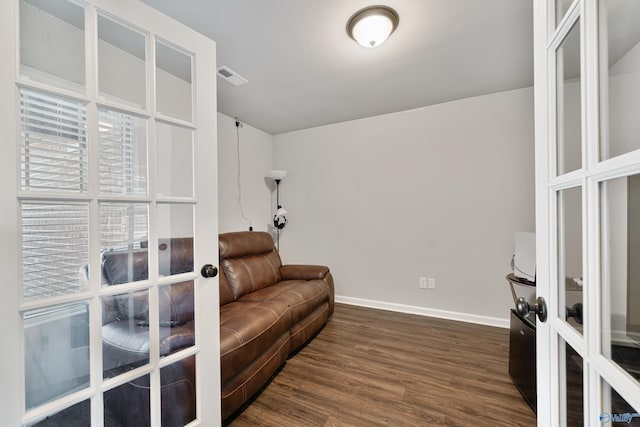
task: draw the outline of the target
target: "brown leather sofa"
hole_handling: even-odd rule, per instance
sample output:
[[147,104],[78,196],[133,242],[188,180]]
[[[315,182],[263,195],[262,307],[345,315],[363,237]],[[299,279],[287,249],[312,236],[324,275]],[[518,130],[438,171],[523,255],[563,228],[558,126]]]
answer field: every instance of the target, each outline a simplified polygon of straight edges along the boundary
[[220,273],[220,341],[222,393],[222,419],[227,419],[256,393],[271,377],[292,353],[296,351],[319,331],[333,314],[334,306],[334,293],[333,278],[327,266],[283,265],[269,233],[248,231],[220,234],[219,239]]
[[[270,235],[263,232],[236,232],[219,235],[220,343],[222,393],[222,420],[227,419],[260,390],[290,355],[297,350],[324,326],[333,313],[334,303],[333,279],[327,266],[283,265]],[[148,363],[149,340],[148,319],[148,295],[146,291],[109,296],[103,299],[103,358],[106,377],[112,377]],[[164,356],[194,345],[193,314],[193,281],[162,286],[159,290],[160,314],[160,355]],[[191,357],[161,369],[162,425],[181,426],[195,419],[195,359]],[[149,406],[149,377],[143,376],[105,394],[105,413],[121,426],[149,425],[148,410],[131,411],[132,406],[141,409]],[[102,254],[102,281],[108,286],[148,279],[148,253],[146,247],[134,250],[108,251]],[[193,271],[193,244],[190,238],[160,239],[158,252],[168,263],[166,275]]]

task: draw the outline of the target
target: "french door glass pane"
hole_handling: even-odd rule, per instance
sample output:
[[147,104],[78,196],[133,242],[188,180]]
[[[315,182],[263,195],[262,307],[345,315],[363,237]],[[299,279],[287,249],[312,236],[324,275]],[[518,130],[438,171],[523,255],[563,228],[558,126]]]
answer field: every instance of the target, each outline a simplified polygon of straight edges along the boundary
[[561,175],[581,168],[581,81],[580,58],[580,21],[578,19],[556,51],[556,91],[557,151],[557,174]]
[[113,285],[138,281],[148,279],[148,205],[143,203],[106,203],[100,203],[100,236],[102,260],[103,285]]
[[112,389],[104,393],[104,426],[133,427],[150,427],[150,380],[149,375],[145,375],[136,379]]
[[601,425],[608,426],[624,425],[634,427],[640,427],[640,412],[636,410],[609,385],[606,381],[602,380],[602,386],[604,395],[603,400],[604,404],[599,418],[600,418]]
[[192,56],[165,43],[156,40],[155,46],[156,52],[156,87],[157,109],[158,114],[172,117],[183,120],[188,122],[192,122],[192,108],[193,96],[192,73]]
[[103,321],[102,331],[103,349],[103,372],[104,378],[111,378],[149,363],[149,291],[140,291],[109,296],[102,299]]
[[53,306],[43,309],[29,311],[24,313],[25,367],[25,397],[27,410],[89,386],[89,308],[87,302],[61,306]]
[[100,227],[101,245],[102,251],[120,249],[137,249],[146,246],[148,231],[148,205],[144,203],[126,203],[104,202],[100,204]]
[[[170,237],[168,238],[161,238],[158,245],[159,271],[159,276],[166,276],[183,273],[193,272],[193,237]],[[171,208],[166,205],[161,205],[160,211],[162,216],[165,217],[172,215]],[[181,213],[176,211],[176,215],[187,215],[186,209]]]
[[100,187],[101,192],[111,193],[141,195],[147,194],[147,137],[146,120],[135,116],[112,110],[99,109],[98,113],[99,119],[98,129],[99,133],[100,156],[99,165]]
[[20,71],[21,77],[84,93],[85,77],[85,32],[84,9],[76,4],[65,0],[50,1],[46,0],[21,0],[20,5]]
[[194,135],[193,130],[160,122],[157,123],[157,189],[158,195],[167,196],[192,197],[194,193],[193,188],[194,179],[193,174],[193,151]]
[[159,203],[157,208],[158,216],[158,233],[160,237],[159,248],[159,276],[166,276],[193,271],[193,237],[194,233],[193,228],[193,205],[189,204],[181,204]]
[[603,75],[606,79],[602,86],[602,123],[601,127],[602,135],[601,155],[603,159],[614,157],[640,148],[640,89],[640,13],[640,2],[633,0],[603,0],[601,10],[605,13],[601,19],[602,27],[600,34],[601,40],[601,46],[606,54],[600,55],[603,62],[601,69],[609,71]]
[[67,408],[34,424],[29,425],[33,427],[57,427],[68,426],[89,427],[91,424],[90,415],[91,405],[88,399]]
[[558,191],[558,287],[559,291],[558,300],[558,313],[573,327],[582,332],[583,289],[582,226],[582,187],[576,187]]
[[38,299],[80,292],[88,288],[88,272],[86,268],[88,260],[89,236],[89,203],[57,202],[36,202],[26,201],[21,204],[22,265],[23,279],[23,298],[28,299]]
[[638,261],[640,257],[640,174],[605,181],[600,184],[601,195],[602,271],[602,293],[601,297],[603,318],[602,333],[602,354],[614,362],[637,380],[640,381],[640,268]]
[[77,101],[26,89],[20,89],[20,138],[21,160],[21,185],[23,190],[36,191],[88,192],[87,116],[86,105]]
[[195,356],[190,356],[161,369],[161,403],[162,411],[161,426],[183,426],[194,420],[196,415],[196,387],[195,366],[196,360]]
[[556,17],[555,22],[556,26],[559,24],[573,2],[573,0],[555,0],[555,13]]
[[98,66],[99,90],[102,99],[107,99],[144,109],[146,105],[146,39],[145,35],[109,17],[98,14]]
[[559,365],[561,372],[560,379],[563,383],[560,389],[564,389],[566,398],[566,406],[561,409],[565,422],[560,425],[573,426],[579,426],[584,424],[583,387],[583,359],[571,346],[559,337],[560,343],[560,349],[561,359]]
[[163,285],[159,289],[160,335],[160,353],[161,357],[174,353],[183,349],[194,345],[194,287],[193,280],[169,285]]

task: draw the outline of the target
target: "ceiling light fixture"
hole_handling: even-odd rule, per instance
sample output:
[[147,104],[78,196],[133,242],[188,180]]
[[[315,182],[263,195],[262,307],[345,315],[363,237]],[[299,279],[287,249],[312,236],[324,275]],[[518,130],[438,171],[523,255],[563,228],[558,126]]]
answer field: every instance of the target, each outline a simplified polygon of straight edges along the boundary
[[347,27],[347,34],[361,45],[368,48],[376,47],[384,43],[397,27],[399,22],[399,16],[394,10],[386,6],[370,6],[358,11],[348,20]]

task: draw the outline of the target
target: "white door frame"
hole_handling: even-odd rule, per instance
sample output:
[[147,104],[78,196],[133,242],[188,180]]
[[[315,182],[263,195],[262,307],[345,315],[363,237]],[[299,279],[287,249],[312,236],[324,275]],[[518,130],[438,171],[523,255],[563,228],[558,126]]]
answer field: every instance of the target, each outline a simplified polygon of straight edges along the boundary
[[[193,74],[196,87],[193,103],[195,138],[194,152],[195,190],[194,251],[195,307],[195,338],[197,405],[197,418],[191,425],[217,425],[220,421],[219,307],[218,279],[203,279],[198,272],[203,264],[217,264],[218,244],[217,165],[216,60],[216,43],[137,0],[82,0],[77,3],[87,5],[89,12],[84,15],[95,19],[95,7],[175,44],[187,47],[194,54]],[[0,67],[0,88],[3,94],[0,101],[0,202],[3,206],[0,222],[0,269],[4,286],[0,303],[0,322],[3,326],[3,349],[0,353],[0,374],[4,394],[0,404],[3,425],[20,425],[25,416],[24,401],[24,354],[21,329],[22,323],[20,311],[24,309],[21,293],[21,266],[18,198],[20,177],[18,135],[18,84],[34,85],[19,78],[19,0],[5,0],[0,7],[0,52],[4,53]],[[97,53],[88,41],[85,50],[87,75],[91,76],[96,65]],[[100,394],[100,387],[94,380],[101,376],[101,367],[92,366],[92,391]],[[92,425],[103,425],[102,411],[93,404]],[[152,398],[151,409],[158,414],[160,403],[157,392]],[[94,84],[88,78],[86,93],[95,100]],[[86,32],[95,31],[95,21],[86,21]],[[159,385],[158,377],[156,373],[151,384]],[[46,89],[46,85],[34,84],[36,88]],[[92,332],[92,344],[99,335]],[[95,40],[95,36],[86,36],[85,40]],[[94,309],[93,320],[100,318]],[[95,263],[95,256],[89,257]]]

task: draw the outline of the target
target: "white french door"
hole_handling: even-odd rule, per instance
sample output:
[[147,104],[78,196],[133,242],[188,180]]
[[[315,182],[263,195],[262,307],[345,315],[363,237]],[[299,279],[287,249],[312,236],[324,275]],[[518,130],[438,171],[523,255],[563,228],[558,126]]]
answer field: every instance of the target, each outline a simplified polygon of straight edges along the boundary
[[146,426],[214,425],[220,423],[218,280],[201,266],[217,263],[217,160],[215,43],[138,1],[102,0],[5,0],[0,7],[0,88],[0,205],[0,268],[3,283],[0,313],[4,342],[0,353],[2,426]]
[[633,0],[534,0],[534,16],[536,171],[537,291],[547,301],[548,320],[537,323],[538,426],[611,425],[640,425],[640,199],[640,2]]

